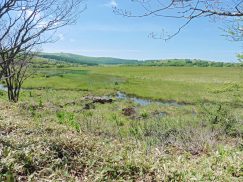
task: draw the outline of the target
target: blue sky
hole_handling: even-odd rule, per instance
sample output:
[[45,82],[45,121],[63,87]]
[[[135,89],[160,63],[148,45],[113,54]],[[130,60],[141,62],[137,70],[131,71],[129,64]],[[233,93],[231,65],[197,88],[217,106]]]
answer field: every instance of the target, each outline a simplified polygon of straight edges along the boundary
[[190,24],[178,35],[172,39],[166,42],[162,40],[154,39],[148,36],[151,32],[160,33],[164,30],[170,33],[174,33],[183,22],[177,19],[167,19],[159,17],[131,18],[115,15],[112,11],[112,5],[117,5],[119,8],[128,9],[132,8],[136,13],[140,11],[139,6],[130,3],[130,0],[86,0],[87,10],[82,13],[76,24],[63,28],[56,33],[56,35],[59,39],[57,42],[43,46],[43,52],[65,52],[91,56],[113,57],[144,60],[149,59],[186,58],[197,59],[203,59],[215,61],[236,61],[236,54],[242,52],[242,43],[229,41],[221,35],[224,33],[220,30],[221,24],[208,19],[198,19]]

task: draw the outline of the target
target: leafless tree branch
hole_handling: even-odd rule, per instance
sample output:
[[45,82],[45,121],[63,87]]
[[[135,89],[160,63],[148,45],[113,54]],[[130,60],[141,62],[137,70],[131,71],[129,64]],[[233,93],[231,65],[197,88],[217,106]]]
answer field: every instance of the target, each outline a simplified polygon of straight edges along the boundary
[[19,93],[21,87],[26,76],[28,65],[29,67],[29,60],[33,58],[33,53],[43,44],[53,41],[52,36],[55,31],[60,28],[74,23],[82,11],[84,11],[86,7],[82,5],[84,0],[3,0],[0,4],[0,23],[1,27],[0,32],[0,79],[4,78],[8,87],[9,100],[16,102],[18,101]]
[[[233,28],[235,23],[231,24],[231,31],[238,31],[237,35],[242,35],[243,30],[242,26],[243,8],[243,0],[131,0],[131,2],[136,3],[141,7],[142,7],[143,11],[139,13],[134,13],[134,9],[130,10],[114,7],[114,12],[116,14],[128,17],[139,17],[156,16],[164,18],[174,18],[185,19],[185,23],[180,26],[176,32],[169,36],[164,39],[167,40],[175,36],[193,20],[202,17],[207,17],[218,18],[222,19],[226,22],[233,22],[237,21],[238,25]],[[241,21],[238,20],[241,19]]]

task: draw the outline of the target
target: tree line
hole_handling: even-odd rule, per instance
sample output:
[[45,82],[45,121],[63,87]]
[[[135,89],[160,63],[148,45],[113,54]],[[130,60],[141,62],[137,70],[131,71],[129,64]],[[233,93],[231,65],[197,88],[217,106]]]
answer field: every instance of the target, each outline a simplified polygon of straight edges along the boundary
[[201,60],[182,59],[171,59],[169,60],[161,60],[155,61],[157,60],[145,61],[145,62],[140,64],[140,65],[155,66],[163,66],[180,67],[237,67],[241,65],[238,63],[220,62],[207,61]]

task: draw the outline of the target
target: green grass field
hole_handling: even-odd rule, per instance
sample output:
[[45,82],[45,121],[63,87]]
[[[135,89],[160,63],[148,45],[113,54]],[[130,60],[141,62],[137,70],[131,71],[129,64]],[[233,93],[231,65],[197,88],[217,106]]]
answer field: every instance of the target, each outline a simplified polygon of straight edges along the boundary
[[[1,90],[0,99],[1,104],[0,117],[0,151],[4,151],[0,157],[0,180],[19,179],[23,181],[36,181],[40,179],[52,181],[239,181],[243,181],[242,164],[243,154],[242,150],[243,118],[243,71],[239,68],[158,67],[142,66],[96,66],[92,67],[80,66],[66,66],[58,68],[52,65],[47,67],[34,70],[36,74],[29,78],[24,84],[19,104],[11,104],[6,101],[6,93]],[[152,99],[149,105],[142,105],[131,99],[119,99],[115,96],[118,90],[132,97]],[[112,103],[93,103],[92,98],[97,96],[108,96],[113,99]],[[132,110],[131,114],[125,114],[124,109]],[[164,104],[158,104],[152,100],[160,100]],[[173,101],[179,102],[173,105]]]
[[238,98],[241,102],[243,97],[242,93],[243,87],[243,72],[241,68],[195,68],[191,67],[187,68],[181,67],[146,67],[112,66],[100,67],[78,67],[66,69],[49,69],[43,70],[42,74],[37,75],[33,78],[26,81],[24,85],[25,88],[45,88],[95,91],[97,93],[105,94],[105,92],[111,93],[118,90],[141,97],[162,100],[175,100],[179,102],[191,103],[195,103],[201,100],[223,102],[231,102]]

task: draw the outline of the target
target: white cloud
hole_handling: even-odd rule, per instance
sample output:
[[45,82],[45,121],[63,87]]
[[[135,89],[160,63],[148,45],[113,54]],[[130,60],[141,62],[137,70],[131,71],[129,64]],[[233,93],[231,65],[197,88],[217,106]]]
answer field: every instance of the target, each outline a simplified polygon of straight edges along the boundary
[[33,11],[31,10],[27,10],[29,9],[25,10],[27,17],[31,16],[33,13]]
[[111,8],[116,7],[118,6],[118,2],[117,4],[116,0],[110,0],[110,2],[106,3],[105,6],[108,7],[113,7]]
[[18,12],[18,16],[20,16],[24,19],[26,19],[30,17],[31,15],[31,18],[34,23],[39,22],[36,24],[36,28],[44,28],[47,24],[47,23],[44,18],[42,21],[40,20],[44,17],[42,17],[40,12],[34,12],[33,10],[29,9],[25,8],[27,7],[22,7],[22,11],[24,12],[24,16],[21,15],[21,12]]

